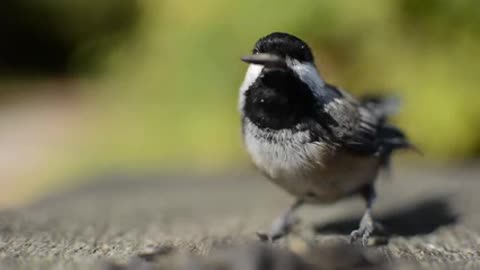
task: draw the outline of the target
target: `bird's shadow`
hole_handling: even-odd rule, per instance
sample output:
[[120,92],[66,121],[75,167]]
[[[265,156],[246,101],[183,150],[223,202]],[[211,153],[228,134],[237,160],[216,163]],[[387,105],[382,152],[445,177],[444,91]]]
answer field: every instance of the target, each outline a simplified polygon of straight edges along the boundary
[[[454,213],[449,204],[447,197],[435,197],[415,203],[403,208],[381,215],[377,216],[376,220],[381,224],[383,228],[380,233],[387,237],[396,235],[408,237],[412,236],[428,234],[434,231],[440,227],[456,223],[458,219],[458,214]],[[321,234],[333,233],[340,234],[348,234],[357,228],[361,217],[357,217],[347,218],[326,223],[313,225],[315,232]]]

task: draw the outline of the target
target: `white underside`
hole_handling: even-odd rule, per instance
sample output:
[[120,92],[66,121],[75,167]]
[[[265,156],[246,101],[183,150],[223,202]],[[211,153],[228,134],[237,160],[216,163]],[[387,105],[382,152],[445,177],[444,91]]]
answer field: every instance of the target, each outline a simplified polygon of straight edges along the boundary
[[268,133],[246,120],[244,130],[246,148],[257,168],[261,171],[273,182],[294,196],[300,198],[305,198],[312,203],[327,203],[335,201],[354,192],[366,184],[374,180],[378,170],[378,159],[371,157],[359,157],[337,152],[334,148],[328,146],[322,142],[310,142],[309,132],[298,132],[294,133],[290,130],[269,131]]

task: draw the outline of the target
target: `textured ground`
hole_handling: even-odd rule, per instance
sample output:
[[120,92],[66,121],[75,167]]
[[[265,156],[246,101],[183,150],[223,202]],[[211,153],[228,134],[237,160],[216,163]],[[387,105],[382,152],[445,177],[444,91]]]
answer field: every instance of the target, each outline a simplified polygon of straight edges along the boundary
[[273,269],[282,270],[305,269],[360,269],[381,268],[414,269],[419,265],[431,269],[448,263],[460,268],[480,268],[480,199],[480,170],[471,168],[397,169],[392,180],[379,181],[379,197],[374,213],[386,228],[387,232],[374,238],[367,248],[346,245],[347,234],[355,228],[361,214],[363,204],[357,199],[323,207],[307,207],[299,212],[303,222],[296,229],[294,235],[272,246],[257,244],[255,231],[267,228],[270,222],[292,200],[281,191],[258,176],[236,174],[210,177],[194,175],[186,176],[159,174],[133,175],[119,174],[100,177],[89,184],[66,192],[62,192],[20,209],[4,210],[0,212],[0,269],[197,269],[233,270]]

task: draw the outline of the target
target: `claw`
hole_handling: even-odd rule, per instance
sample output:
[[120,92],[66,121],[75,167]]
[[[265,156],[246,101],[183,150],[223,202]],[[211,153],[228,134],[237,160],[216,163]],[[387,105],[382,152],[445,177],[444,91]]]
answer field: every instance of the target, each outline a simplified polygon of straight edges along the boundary
[[371,215],[371,210],[373,202],[375,198],[375,191],[373,185],[369,185],[365,187],[362,193],[363,196],[366,201],[367,208],[360,222],[359,228],[353,231],[350,235],[350,242],[353,243],[357,241],[361,237],[362,245],[367,247],[369,238],[375,228],[375,223]]
[[297,200],[291,207],[274,221],[271,226],[269,233],[261,233],[257,232],[257,235],[260,241],[265,242],[274,242],[279,239],[287,235],[291,232],[292,227],[299,223],[299,219],[296,217],[294,215],[295,210],[303,204],[303,200]]
[[274,242],[279,239],[280,239],[287,235],[289,233],[282,233],[280,234],[274,234],[270,236],[271,241]]
[[371,233],[367,231],[363,234],[362,238],[362,242],[363,246],[368,246],[368,241],[370,237],[370,235]]
[[353,231],[352,231],[350,235],[350,243],[353,244],[360,238],[361,234],[360,230],[358,229]]
[[353,244],[357,242],[360,238],[363,246],[368,246],[368,242],[372,232],[370,229],[365,229],[359,228],[361,229],[355,230],[350,234],[350,243]]
[[350,235],[350,242],[353,243],[360,239],[361,238],[362,243],[363,247],[368,245],[368,241],[371,235],[374,230],[375,224],[372,219],[369,211],[367,211],[361,221],[358,229],[353,231]]
[[274,233],[271,234],[256,232],[258,239],[262,242],[268,242],[272,243],[282,238],[288,234],[288,232]]
[[261,242],[267,242],[271,241],[271,239],[269,235],[264,233],[256,232],[256,234],[258,238]]

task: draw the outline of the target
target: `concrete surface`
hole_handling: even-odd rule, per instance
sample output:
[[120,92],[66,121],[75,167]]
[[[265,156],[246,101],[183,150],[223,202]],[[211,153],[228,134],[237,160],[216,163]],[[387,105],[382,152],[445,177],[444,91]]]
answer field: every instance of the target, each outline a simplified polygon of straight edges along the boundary
[[288,270],[299,269],[403,269],[454,267],[475,269],[480,268],[480,194],[480,169],[465,167],[461,168],[448,168],[397,169],[391,179],[381,179],[378,184],[379,198],[374,209],[374,216],[383,223],[386,231],[374,237],[367,248],[346,244],[349,232],[355,229],[361,214],[363,204],[358,198],[320,207],[307,206],[298,213],[302,220],[291,237],[272,245],[259,245],[254,232],[265,230],[273,218],[292,201],[285,193],[253,172],[211,176],[168,174],[137,174],[119,173],[97,177],[83,186],[51,195],[42,200],[19,209],[7,209],[0,211],[0,269],[189,269],[241,270],[266,269]]

